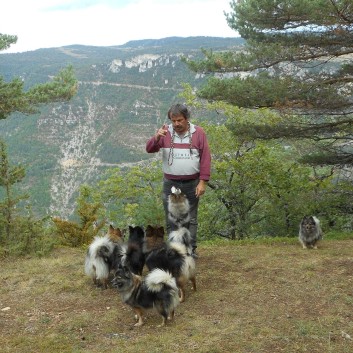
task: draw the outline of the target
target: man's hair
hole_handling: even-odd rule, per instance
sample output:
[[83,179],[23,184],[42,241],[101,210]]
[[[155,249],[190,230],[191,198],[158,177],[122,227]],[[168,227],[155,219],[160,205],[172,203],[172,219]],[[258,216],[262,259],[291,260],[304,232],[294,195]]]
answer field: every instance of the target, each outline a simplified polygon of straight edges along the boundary
[[172,105],[168,111],[168,118],[171,119],[174,115],[174,117],[178,116],[182,116],[186,119],[189,119],[190,117],[190,112],[186,105],[177,103],[179,104]]

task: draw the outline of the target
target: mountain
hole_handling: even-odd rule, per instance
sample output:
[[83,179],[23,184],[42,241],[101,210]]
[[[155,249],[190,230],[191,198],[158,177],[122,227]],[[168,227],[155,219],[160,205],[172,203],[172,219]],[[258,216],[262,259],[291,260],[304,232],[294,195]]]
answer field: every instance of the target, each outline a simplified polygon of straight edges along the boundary
[[[201,57],[201,47],[216,50],[226,50],[240,48],[243,43],[241,38],[195,37],[170,37],[157,40],[151,39],[132,41],[120,46],[102,47],[76,45],[12,54],[0,54],[0,74],[7,81],[19,76],[25,81],[25,87],[44,82],[68,65],[73,65],[79,84],[78,94],[69,103],[59,103],[43,106],[38,114],[27,116],[20,114],[14,114],[6,120],[0,120],[0,138],[6,141],[11,162],[25,165],[27,174],[24,183],[25,189],[30,193],[34,211],[40,215],[55,214],[68,219],[75,209],[75,199],[81,183],[90,183],[99,179],[107,168],[128,165],[145,161],[153,157],[145,152],[145,142],[166,119],[166,112],[171,104],[178,101],[178,95],[182,90],[182,83],[186,82],[197,88],[207,78],[191,72],[181,60],[183,56],[193,58]],[[193,111],[193,116],[199,119],[212,117],[202,114]]]

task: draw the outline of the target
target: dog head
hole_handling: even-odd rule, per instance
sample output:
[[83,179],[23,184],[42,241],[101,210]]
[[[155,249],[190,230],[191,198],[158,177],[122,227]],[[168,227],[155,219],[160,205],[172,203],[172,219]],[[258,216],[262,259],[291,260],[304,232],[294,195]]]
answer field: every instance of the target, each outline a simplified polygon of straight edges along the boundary
[[108,235],[111,241],[118,243],[122,243],[124,239],[124,238],[123,234],[119,228],[114,228],[110,223],[108,230]]
[[180,189],[173,186],[172,186],[171,190],[171,194],[176,195],[177,195],[181,194],[181,190]]
[[163,226],[154,226],[148,225],[146,229],[145,246],[145,251],[151,251],[151,250],[159,248],[163,246],[165,242],[164,241],[164,237],[165,231]]
[[171,192],[169,196],[169,201],[173,203],[181,203],[186,201],[186,195],[180,191],[182,190],[173,186],[171,189]]
[[142,227],[138,226],[129,226],[129,241],[134,241],[140,243],[141,243],[144,238],[144,231]]
[[301,222],[301,228],[307,232],[311,232],[315,230],[317,225],[314,217],[312,216],[304,216]]
[[127,266],[120,264],[119,265],[115,273],[114,277],[112,281],[112,286],[118,290],[119,291],[123,291],[130,288],[132,283],[133,283],[133,279],[134,275],[133,274]]

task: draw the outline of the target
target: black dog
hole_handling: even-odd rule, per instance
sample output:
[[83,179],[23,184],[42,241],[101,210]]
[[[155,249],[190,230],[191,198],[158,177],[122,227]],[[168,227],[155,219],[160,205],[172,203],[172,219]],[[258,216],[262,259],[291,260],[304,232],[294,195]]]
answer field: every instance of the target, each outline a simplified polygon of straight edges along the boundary
[[164,326],[166,323],[168,318],[173,319],[175,309],[179,303],[178,288],[174,277],[169,273],[160,269],[156,269],[152,271],[143,279],[139,276],[131,272],[131,270],[126,266],[120,265],[112,282],[113,287],[115,287],[120,294],[123,302],[129,305],[135,312],[138,321],[134,326],[139,326],[143,325],[143,314],[145,310],[155,308],[163,318],[162,324],[159,326]]
[[144,238],[145,234],[143,228],[139,226],[129,226],[129,236],[126,247],[126,251],[121,261],[124,265],[129,267],[132,272],[139,275],[142,275],[143,270],[145,262],[145,256],[143,250]]

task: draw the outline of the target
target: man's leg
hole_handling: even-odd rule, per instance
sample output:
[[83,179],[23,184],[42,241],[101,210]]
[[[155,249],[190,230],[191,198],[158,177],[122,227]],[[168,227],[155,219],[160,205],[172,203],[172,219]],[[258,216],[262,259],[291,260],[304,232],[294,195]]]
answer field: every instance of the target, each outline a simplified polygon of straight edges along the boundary
[[163,205],[165,214],[166,230],[167,236],[169,236],[170,232],[176,229],[176,226],[169,220],[168,215],[168,198],[171,192],[172,185],[177,187],[173,181],[164,178],[163,183]]
[[190,221],[187,228],[189,229],[191,236],[191,243],[193,251],[193,252],[196,250],[197,246],[197,236],[198,222],[197,218],[198,214],[198,210],[199,198],[196,197],[195,193],[199,180],[192,180],[192,181],[185,183],[181,184],[180,188],[183,193],[185,194],[189,201],[190,207]]

